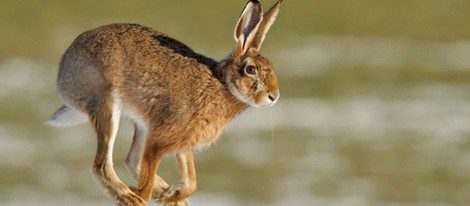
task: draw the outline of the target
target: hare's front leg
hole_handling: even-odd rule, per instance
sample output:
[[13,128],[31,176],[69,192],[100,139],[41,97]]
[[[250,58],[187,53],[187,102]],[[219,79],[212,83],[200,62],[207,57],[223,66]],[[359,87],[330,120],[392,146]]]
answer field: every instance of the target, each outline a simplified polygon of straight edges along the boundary
[[175,185],[171,185],[168,189],[164,191],[162,199],[165,205],[187,205],[187,200],[185,199],[196,191],[196,174],[193,157],[193,151],[187,151],[189,152],[177,153],[178,166],[179,172],[180,183]]
[[111,97],[107,98],[103,97],[101,100],[97,101],[93,104],[90,104],[88,111],[91,121],[95,128],[97,135],[97,144],[98,142],[97,151],[93,167],[93,173],[100,184],[105,190],[114,200],[117,205],[129,206],[138,205],[147,205],[146,201],[131,191],[119,178],[116,174],[113,168],[112,152],[119,124],[120,113],[120,109],[116,103],[114,103]]
[[[135,128],[134,135],[130,150],[125,161],[125,166],[135,179],[137,182],[139,178],[142,154],[145,148],[145,143],[147,139],[146,129],[144,125],[139,125],[135,124],[134,127]],[[162,178],[155,174],[155,184],[153,190],[152,199],[159,199],[161,196],[164,190],[168,188],[169,186]],[[136,188],[131,188],[134,189]]]

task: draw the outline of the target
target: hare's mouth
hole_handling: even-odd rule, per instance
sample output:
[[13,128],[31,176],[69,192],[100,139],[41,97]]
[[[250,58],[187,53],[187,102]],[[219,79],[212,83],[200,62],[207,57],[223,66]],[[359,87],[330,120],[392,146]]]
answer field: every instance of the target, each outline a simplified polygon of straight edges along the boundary
[[231,93],[233,95],[240,101],[250,105],[250,106],[254,107],[258,107],[260,105],[258,105],[250,98],[245,97],[239,90],[239,89],[234,83],[230,82],[229,82],[228,86],[229,90]]
[[275,98],[269,95],[264,95],[261,102],[257,104],[257,107],[264,108],[272,106],[277,102],[278,98]]
[[257,102],[254,97],[247,97],[241,93],[236,85],[232,83],[230,83],[229,82],[228,87],[232,95],[234,95],[238,100],[247,104],[251,106],[251,107],[262,108],[268,107],[272,106],[277,102],[278,98],[275,98],[275,99],[266,94],[267,95],[262,95],[261,99]]

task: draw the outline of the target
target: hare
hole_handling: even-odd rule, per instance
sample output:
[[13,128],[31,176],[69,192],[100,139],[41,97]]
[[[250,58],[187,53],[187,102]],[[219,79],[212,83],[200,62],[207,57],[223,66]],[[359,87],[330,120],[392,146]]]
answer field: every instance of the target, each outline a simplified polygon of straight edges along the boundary
[[[115,24],[103,26],[83,33],[77,37],[62,57],[57,79],[58,95],[64,105],[48,120],[48,124],[54,126],[68,126],[90,121],[94,127],[97,134],[97,150],[93,166],[93,174],[106,193],[112,198],[117,205],[145,205],[153,197],[167,205],[178,204],[187,204],[186,198],[196,191],[196,173],[193,160],[193,149],[207,146],[218,139],[225,126],[239,114],[250,107],[265,107],[273,105],[279,98],[278,82],[269,60],[259,54],[259,50],[267,32],[277,17],[282,0],[278,1],[269,11],[263,14],[260,3],[256,0],[249,0],[237,22],[234,34],[236,45],[227,57],[219,62],[195,52],[184,44],[164,34],[147,27],[136,24]],[[137,182],[137,187],[129,187],[119,179],[113,168],[112,153],[121,115],[125,116],[132,120],[135,126],[135,132],[130,150],[124,163]],[[176,153],[178,163],[180,183],[170,186],[156,174],[158,166],[163,156],[170,153]]]

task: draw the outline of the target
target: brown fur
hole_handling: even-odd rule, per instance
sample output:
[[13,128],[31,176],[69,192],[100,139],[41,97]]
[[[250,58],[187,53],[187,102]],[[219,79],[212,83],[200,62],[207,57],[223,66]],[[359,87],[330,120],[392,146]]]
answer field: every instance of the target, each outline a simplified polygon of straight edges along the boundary
[[[272,105],[279,96],[278,84],[270,62],[259,54],[259,46],[263,38],[255,38],[256,35],[264,35],[269,28],[260,28],[261,34],[257,33],[259,25],[267,24],[261,22],[262,11],[258,1],[249,1],[236,29],[236,46],[227,58],[218,62],[197,53],[182,43],[150,28],[135,24],[115,24],[104,26],[82,33],[77,38],[68,49],[61,60],[58,78],[58,92],[65,105],[87,114],[95,128],[98,138],[98,146],[93,170],[98,180],[118,205],[143,205],[152,195],[166,202],[182,201],[196,190],[196,175],[194,167],[192,149],[209,145],[217,139],[226,125],[239,114],[250,106],[263,106]],[[111,153],[113,133],[117,128],[121,111],[136,122],[136,132],[127,161],[129,169],[138,180],[137,188],[129,189],[117,176],[112,167],[112,161],[106,158]],[[169,186],[159,177],[155,175],[159,163],[164,154],[177,152],[181,184]],[[245,70],[247,66],[254,66],[257,74],[247,74]],[[142,135],[146,140],[141,151],[138,142]],[[141,157],[136,164],[131,164],[136,154]],[[259,18],[251,18],[246,15],[253,15]],[[252,22],[243,22],[247,19],[252,19]]]

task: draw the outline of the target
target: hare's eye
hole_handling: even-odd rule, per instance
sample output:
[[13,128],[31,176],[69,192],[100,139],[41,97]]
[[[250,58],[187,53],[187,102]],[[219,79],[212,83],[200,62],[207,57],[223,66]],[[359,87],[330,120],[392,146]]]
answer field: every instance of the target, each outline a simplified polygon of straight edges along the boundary
[[256,70],[255,67],[251,66],[247,66],[246,68],[245,66],[245,73],[251,75],[255,75],[256,74]]

